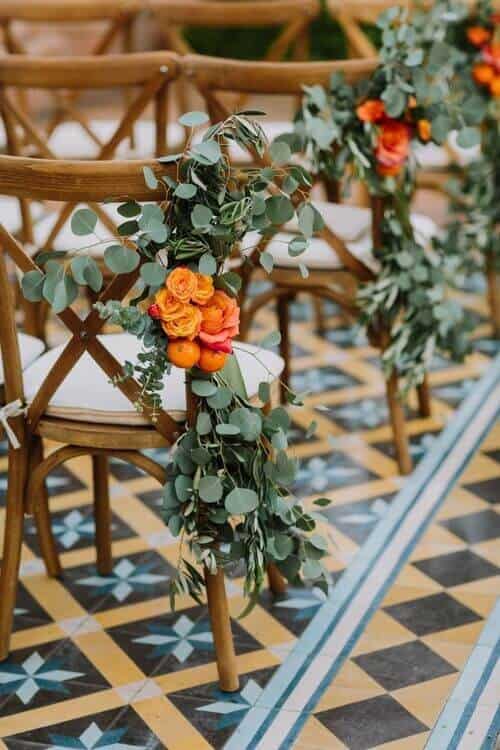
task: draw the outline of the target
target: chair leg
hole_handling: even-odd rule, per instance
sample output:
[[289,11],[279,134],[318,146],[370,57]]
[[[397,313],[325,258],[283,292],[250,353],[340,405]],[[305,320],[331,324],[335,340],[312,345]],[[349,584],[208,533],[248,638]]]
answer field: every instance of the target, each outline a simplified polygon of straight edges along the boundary
[[[56,578],[62,576],[62,570],[56,545],[52,530],[49,507],[49,499],[45,481],[43,485],[43,490],[40,497],[36,499],[34,515],[42,556],[49,576]],[[30,468],[33,468],[43,460],[43,446],[41,438],[35,435],[32,439],[32,444]]]
[[417,387],[417,392],[419,411],[420,416],[426,418],[431,417],[432,413],[431,402],[431,395],[429,382],[427,374],[426,376],[425,374],[423,382]]
[[7,493],[2,563],[0,577],[0,660],[6,659],[9,654],[11,636],[19,575],[24,522],[24,485],[26,476],[27,460],[27,454],[24,447],[16,451],[11,450],[9,457],[9,473]]
[[267,572],[269,587],[273,594],[276,596],[282,595],[286,593],[287,587],[286,581],[279,570],[277,566],[273,563],[269,563],[267,567]]
[[286,294],[278,296],[277,303],[278,324],[281,337],[280,346],[280,354],[284,361],[284,367],[282,375],[281,392],[281,402],[286,404],[287,387],[290,383],[291,371],[291,352],[290,329],[290,304],[294,296]]
[[229,611],[226,594],[223,570],[219,568],[216,574],[212,574],[205,569],[205,577],[208,606],[215,648],[220,689],[227,692],[237,692],[239,688],[239,681]]
[[315,323],[315,331],[317,335],[322,336],[324,335],[326,330],[325,321],[324,307],[323,300],[318,296],[313,296],[313,303]]
[[397,460],[400,472],[404,475],[411,473],[412,469],[412,463],[406,431],[404,409],[398,393],[398,377],[394,372],[386,382],[386,391],[395,448]]
[[107,456],[101,455],[92,455],[93,479],[94,503],[94,512],[96,535],[97,568],[100,575],[107,575],[111,572],[112,568],[111,529],[111,509],[109,495],[109,462]]

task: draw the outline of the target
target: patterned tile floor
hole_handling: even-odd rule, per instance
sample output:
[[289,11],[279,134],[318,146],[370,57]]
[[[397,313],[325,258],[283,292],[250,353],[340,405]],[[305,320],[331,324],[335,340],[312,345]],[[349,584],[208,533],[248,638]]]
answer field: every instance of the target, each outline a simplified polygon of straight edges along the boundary
[[[112,466],[111,487],[113,510],[113,574],[103,578],[95,573],[90,488],[90,461],[80,458],[50,477],[53,523],[65,572],[62,580],[50,580],[44,575],[32,522],[27,520],[12,656],[0,666],[0,748],[16,750],[73,748],[199,750],[222,748],[258,701],[312,619],[322,609],[323,599],[313,591],[292,591],[276,601],[266,592],[248,618],[236,619],[243,606],[240,577],[234,576],[228,584],[241,686],[239,694],[229,695],[218,691],[212,640],[205,609],[184,598],[175,613],[170,612],[165,588],[176,557],[176,545],[160,518],[160,490],[136,469],[115,461]],[[335,677],[304,718],[299,736],[282,747],[414,750],[423,746],[477,639],[499,589],[500,428],[490,433],[414,551]],[[295,492],[309,504],[319,494],[328,494],[334,502],[325,513],[333,546],[328,563],[334,584],[363,551],[370,533],[382,524],[403,483],[396,473],[384,399],[383,383],[375,351],[330,307],[327,334],[322,340],[313,333],[310,307],[302,300],[294,308],[293,340],[299,342],[294,359],[294,387],[310,392],[305,410],[294,410],[294,450],[302,461]],[[411,402],[408,414],[413,456],[416,463],[427,453],[458,404],[474,389],[477,378],[486,372],[497,347],[490,337],[483,298],[471,292],[464,299],[478,315],[475,352],[463,366],[437,360],[432,372],[433,418],[418,418]],[[4,446],[0,456],[0,497],[5,493],[7,465]],[[271,311],[262,311],[254,338],[275,321]],[[304,431],[313,417],[319,423],[315,437],[307,439]]]

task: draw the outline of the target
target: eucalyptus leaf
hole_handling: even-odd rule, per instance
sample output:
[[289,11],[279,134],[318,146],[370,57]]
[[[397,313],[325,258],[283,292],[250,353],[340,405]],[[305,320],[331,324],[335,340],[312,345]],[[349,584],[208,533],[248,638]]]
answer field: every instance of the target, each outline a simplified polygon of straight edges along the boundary
[[228,494],[225,499],[225,506],[227,511],[232,515],[244,515],[251,512],[257,508],[259,503],[259,499],[257,493],[253,490],[245,488],[237,487]]
[[108,247],[104,253],[104,261],[106,266],[115,274],[122,274],[129,273],[136,269],[139,264],[140,260],[139,254],[133,250],[122,245],[115,244]]
[[78,236],[85,236],[94,233],[97,223],[98,218],[94,211],[87,208],[83,208],[76,211],[71,218],[71,229],[73,233]]
[[192,111],[182,115],[178,120],[179,124],[184,125],[182,126],[192,128],[200,126],[209,122],[209,116],[204,112],[196,111]]

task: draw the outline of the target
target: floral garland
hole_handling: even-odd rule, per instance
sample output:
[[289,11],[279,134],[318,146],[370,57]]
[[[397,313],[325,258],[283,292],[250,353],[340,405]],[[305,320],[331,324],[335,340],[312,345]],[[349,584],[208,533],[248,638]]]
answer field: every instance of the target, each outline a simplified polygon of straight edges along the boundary
[[[193,111],[180,118],[180,123],[192,129],[184,152],[159,159],[176,165],[176,179],[166,176],[161,184],[151,169],[145,168],[145,183],[151,188],[165,187],[165,200],[159,205],[128,201],[117,208],[124,220],[118,227],[118,240],[104,250],[104,264],[114,273],[129,273],[140,266],[140,282],[136,298],[126,305],[116,300],[95,304],[102,317],[138,337],[144,345],[137,363],[125,362],[122,378],[135,376],[143,389],[135,407],[161,408],[164,377],[173,365],[186,369],[195,401],[195,414],[172,450],[164,493],[164,518],[172,534],[180,539],[179,562],[170,589],[172,604],[179,593],[189,593],[199,602],[204,584],[202,571],[245,562],[245,591],[252,605],[262,587],[268,563],[275,563],[289,582],[308,581],[327,592],[329,577],[321,561],[327,552],[328,542],[315,530],[321,515],[306,511],[289,490],[296,473],[296,461],[287,454],[290,418],[284,407],[270,408],[270,383],[265,379],[258,388],[259,404],[249,400],[233,353],[233,340],[239,331],[239,308],[237,300],[241,277],[226,267],[234,249],[249,231],[266,232],[297,214],[302,224],[311,178],[302,167],[284,168],[275,149],[271,168],[234,170],[225,153],[231,141],[262,154],[268,145],[260,125],[243,112],[207,129],[195,144],[194,129],[207,123],[207,115]],[[97,293],[103,285],[102,273],[94,259],[85,252],[89,246],[74,253],[43,253],[36,256],[39,269],[23,276],[23,291],[30,300],[46,299],[58,312],[74,301],[79,286],[87,286]],[[77,236],[95,235],[97,216],[88,209],[81,209],[72,216],[72,229]],[[261,345],[277,345],[280,336],[273,331]],[[310,206],[306,220],[320,224],[318,213]],[[300,398],[288,391],[290,404],[301,405]],[[320,507],[330,501],[320,498],[315,503]],[[104,241],[96,235],[94,245]]]
[[493,13],[490,1],[479,2],[474,15],[461,18],[459,22],[450,24],[448,32],[449,43],[459,52],[456,68],[456,78],[464,107],[475,113],[475,123],[480,132],[481,152],[470,164],[459,170],[459,178],[449,182],[448,186],[452,200],[451,208],[455,216],[448,226],[446,235],[442,243],[442,249],[455,263],[464,276],[475,270],[500,270],[500,235],[498,229],[500,218],[500,15]]
[[340,74],[333,75],[329,91],[318,86],[306,87],[301,110],[297,117],[294,136],[283,136],[298,151],[306,151],[315,174],[329,181],[340,182],[348,175],[359,179],[367,186],[371,196],[382,199],[385,206],[379,233],[379,246],[374,247],[374,254],[382,266],[376,280],[361,287],[358,298],[362,322],[372,334],[382,327],[389,331],[390,340],[382,359],[386,375],[396,370],[403,380],[405,391],[422,381],[433,353],[437,349],[461,360],[468,350],[468,324],[460,306],[446,295],[445,284],[449,268],[443,257],[424,246],[410,222],[410,204],[414,193],[416,164],[414,143],[443,143],[454,126],[463,127],[465,123],[452,93],[453,56],[444,40],[446,26],[442,20],[442,3],[427,13],[417,13],[409,24],[406,11],[396,7],[385,11],[377,22],[382,34],[381,64],[367,81],[351,87]]

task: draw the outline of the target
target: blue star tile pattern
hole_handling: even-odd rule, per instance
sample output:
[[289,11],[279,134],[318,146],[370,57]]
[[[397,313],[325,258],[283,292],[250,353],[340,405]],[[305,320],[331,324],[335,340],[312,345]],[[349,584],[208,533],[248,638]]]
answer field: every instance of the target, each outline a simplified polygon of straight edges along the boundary
[[144,553],[136,553],[115,560],[111,574],[104,576],[98,575],[94,566],[85,565],[66,569],[65,574],[65,585],[79,602],[90,611],[99,611],[148,600],[167,595],[169,580],[173,570],[164,558],[154,551]]
[[[437,433],[428,432],[417,435],[411,436],[409,449],[415,466],[422,459],[429,449],[431,449],[438,435]],[[383,442],[385,443],[376,443],[372,446],[393,459],[395,456],[395,449],[393,443]]]
[[470,393],[476,383],[471,379],[464,379],[466,380],[459,381],[438,387],[438,388],[433,389],[433,395],[443,401],[444,401],[453,406],[457,406]]
[[389,417],[387,403],[385,399],[365,399],[363,400],[331,407],[326,406],[321,409],[326,415],[340,426],[348,431],[359,430],[373,429],[388,423]]
[[139,746],[121,741],[127,731],[127,727],[118,727],[103,731],[99,727],[94,721],[78,738],[57,734],[51,734],[50,739],[52,743],[47,750],[67,750],[70,748],[85,750],[119,750],[139,750]]
[[300,636],[309,622],[325,601],[325,595],[317,589],[289,587],[283,596],[276,597],[268,591],[261,594],[260,605],[265,609],[289,631],[296,636]]
[[231,694],[224,693],[221,691],[216,691],[214,701],[205,705],[197,707],[197,711],[213,714],[218,716],[217,729],[223,729],[237,724],[241,721],[252,705],[254,705],[262,693],[262,689],[255,680],[249,679],[243,688],[239,693]]
[[298,470],[293,490],[297,496],[304,497],[326,492],[332,489],[371,480],[375,475],[355,462],[349,457],[338,452],[330,452],[330,453],[301,461]]
[[[152,619],[118,626],[109,629],[108,633],[123,651],[134,661],[144,674],[149,676],[168,673],[213,662],[215,657],[212,633],[206,608],[201,606],[166,614]],[[233,620],[232,624],[233,638],[237,655],[257,650],[262,646],[239,623]]]
[[294,373],[291,379],[291,385],[292,389],[299,393],[307,392],[313,394],[359,385],[359,381],[352,376],[334,367],[330,367],[312,368]]
[[[85,486],[70,470],[65,467],[59,467],[51,472],[47,479],[48,492],[50,496],[56,496],[82,490]],[[7,485],[7,473],[3,471],[0,475],[0,506],[4,504]]]
[[52,644],[12,652],[9,658],[0,664],[0,716],[4,716],[24,710],[35,708],[66,699],[88,694],[107,687],[108,683],[103,677],[71,641],[67,640]]
[[322,509],[322,514],[338,529],[352,540],[358,544],[362,544],[366,539],[379,521],[384,518],[388,511],[390,503],[394,496],[389,495],[371,499],[338,505],[333,505]]
[[39,602],[35,600],[22,583],[21,581],[18,586],[15,610],[14,611],[14,631],[23,630],[29,628],[46,625],[52,621],[51,618]]
[[368,346],[368,341],[363,331],[356,327],[337,327],[326,332],[325,337],[329,342],[343,348],[350,348],[356,346]]

